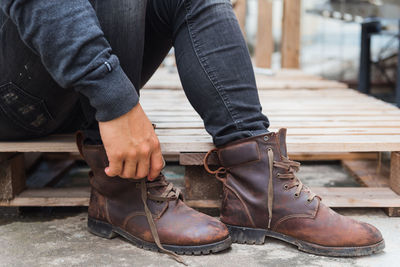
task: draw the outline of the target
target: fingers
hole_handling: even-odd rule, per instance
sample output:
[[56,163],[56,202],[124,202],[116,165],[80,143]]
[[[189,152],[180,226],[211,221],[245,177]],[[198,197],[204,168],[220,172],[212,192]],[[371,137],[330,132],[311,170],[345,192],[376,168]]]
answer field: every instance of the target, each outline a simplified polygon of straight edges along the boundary
[[151,155],[150,162],[150,171],[148,177],[149,180],[151,181],[157,178],[159,175],[165,163],[161,153],[161,150],[159,150],[157,151]]
[[109,176],[112,177],[120,175],[122,171],[123,166],[122,165],[122,160],[114,160],[109,162],[109,166],[105,169],[105,173]]
[[137,161],[133,158],[128,158],[125,162],[123,168],[122,173],[120,176],[120,177],[125,178],[136,178],[135,173],[136,175],[137,167]]
[[147,177],[148,173],[149,173],[149,168],[150,164],[149,160],[151,159],[147,158],[139,162],[138,165],[136,175],[137,178],[142,178]]
[[153,140],[141,143],[135,147],[129,148],[124,147],[124,151],[119,150],[109,151],[109,165],[105,170],[106,174],[111,177],[118,176],[122,178],[133,179],[139,179],[147,177],[151,181],[158,177],[165,163],[163,159],[159,142],[157,138],[153,138]]

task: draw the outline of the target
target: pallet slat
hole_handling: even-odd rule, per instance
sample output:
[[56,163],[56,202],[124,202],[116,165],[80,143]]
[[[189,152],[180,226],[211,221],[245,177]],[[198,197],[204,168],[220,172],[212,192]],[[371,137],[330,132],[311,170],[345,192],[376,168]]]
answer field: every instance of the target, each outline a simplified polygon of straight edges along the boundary
[[[288,136],[287,140],[288,150],[293,153],[306,152],[366,152],[389,151],[400,151],[400,134],[398,135],[355,135],[353,136],[339,135],[328,136],[330,135],[310,136]],[[58,135],[40,139],[17,142],[0,142],[0,152],[77,152],[77,148],[74,139],[72,135]],[[214,147],[210,136],[178,135],[170,136],[159,136],[163,153],[168,154],[184,152],[206,152]]]
[[[385,187],[356,187],[334,188],[319,188],[312,188],[312,190],[323,198],[323,202],[329,206],[334,208],[347,207],[400,207],[400,197],[389,188]],[[8,201],[0,201],[0,206],[6,206],[10,207],[15,206],[87,206],[89,202],[89,187],[78,187],[76,188],[60,188],[30,189],[26,190],[12,200]],[[187,202],[190,206],[199,208],[218,207],[220,202],[214,200],[192,200]]]

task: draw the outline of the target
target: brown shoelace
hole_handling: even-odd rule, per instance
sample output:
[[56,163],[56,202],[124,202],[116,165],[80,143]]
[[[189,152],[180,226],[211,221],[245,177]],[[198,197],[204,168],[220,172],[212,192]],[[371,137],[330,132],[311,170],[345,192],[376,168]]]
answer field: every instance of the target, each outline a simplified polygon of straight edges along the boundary
[[284,185],[285,189],[289,189],[294,187],[298,187],[294,195],[296,198],[299,197],[303,189],[309,193],[308,202],[311,203],[316,196],[316,194],[312,192],[297,178],[295,174],[300,168],[300,163],[295,161],[290,160],[286,156],[281,156],[281,161],[274,161],[274,154],[272,149],[268,147],[267,153],[268,155],[270,176],[268,188],[268,204],[269,218],[268,229],[271,225],[272,216],[273,202],[273,178],[272,180],[273,174],[273,167],[285,170],[285,173],[277,173],[277,178],[282,179],[287,179],[293,182]]
[[[172,251],[166,249],[162,246],[153,217],[152,213],[148,207],[147,202],[147,198],[155,201],[167,202],[167,204],[163,210],[157,217],[161,217],[168,207],[168,202],[174,200],[178,201],[180,196],[181,192],[179,188],[174,188],[172,183],[169,183],[163,180],[158,181],[149,183],[146,183],[146,179],[142,179],[140,184],[141,190],[141,197],[144,205],[144,209],[149,226],[154,240],[156,244],[160,251],[170,256],[178,262],[183,263],[181,264],[187,265],[182,258]],[[150,188],[155,188],[157,187],[166,187],[161,195],[154,195],[149,193],[148,190]]]

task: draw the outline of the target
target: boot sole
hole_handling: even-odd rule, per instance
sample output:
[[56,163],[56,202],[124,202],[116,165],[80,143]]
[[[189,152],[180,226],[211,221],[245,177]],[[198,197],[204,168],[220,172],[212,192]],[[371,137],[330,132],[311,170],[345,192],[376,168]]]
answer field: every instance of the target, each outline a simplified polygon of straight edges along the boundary
[[381,252],[385,246],[384,240],[372,245],[359,247],[328,247],[319,245],[304,241],[282,234],[272,231],[268,230],[234,226],[226,224],[228,228],[233,242],[243,244],[253,244],[260,245],[265,243],[265,237],[270,237],[281,240],[294,245],[298,247],[299,250],[309,253],[319,255],[337,257],[344,257],[365,256]]
[[[104,238],[111,239],[117,237],[118,235],[121,236],[136,246],[147,250],[160,252],[156,244],[141,239],[132,235],[118,227],[116,227],[106,222],[100,221],[92,218],[88,218],[88,231],[93,234]],[[228,239],[209,244],[194,246],[180,246],[174,245],[162,244],[165,249],[169,250],[181,255],[206,255],[212,253],[216,253],[227,249],[231,246],[232,242],[231,237],[226,238]]]

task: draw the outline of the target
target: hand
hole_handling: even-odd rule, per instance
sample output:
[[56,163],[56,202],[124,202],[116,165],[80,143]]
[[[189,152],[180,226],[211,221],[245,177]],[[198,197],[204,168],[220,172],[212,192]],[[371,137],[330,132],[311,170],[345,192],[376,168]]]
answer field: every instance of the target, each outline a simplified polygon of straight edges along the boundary
[[163,167],[164,163],[161,152],[159,140],[154,131],[154,128],[144,112],[140,104],[137,104],[131,111],[113,120],[105,122],[99,122],[99,127],[101,136],[109,161],[109,166],[104,170],[109,177],[118,176],[126,178],[140,179],[146,177],[150,180],[154,180],[159,174]]

